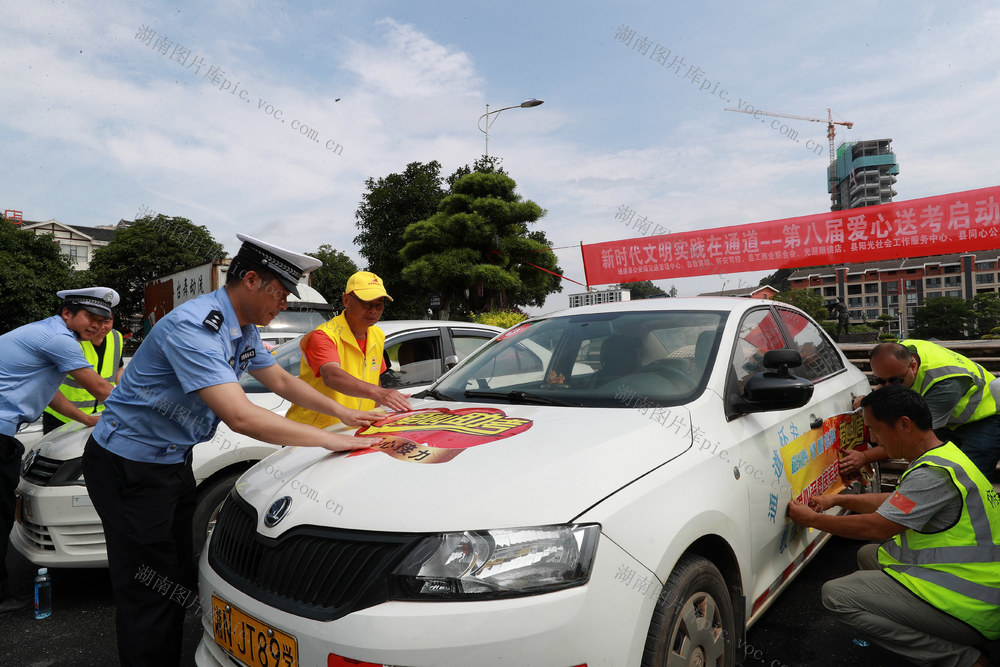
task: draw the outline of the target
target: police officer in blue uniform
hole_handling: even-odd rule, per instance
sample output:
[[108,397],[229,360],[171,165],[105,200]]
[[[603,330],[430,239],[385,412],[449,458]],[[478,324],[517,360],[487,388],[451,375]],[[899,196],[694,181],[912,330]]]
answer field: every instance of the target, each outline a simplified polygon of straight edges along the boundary
[[250,402],[237,382],[246,371],[275,393],[295,403],[307,402],[313,409],[336,416],[354,427],[379,419],[383,413],[347,409],[281,368],[264,348],[255,325],[266,325],[285,307],[288,293],[297,294],[296,286],[303,273],[322,264],[318,260],[239,234],[243,245],[229,267],[225,287],[180,305],[157,322],[134,355],[86,446],[82,464],[88,490],[104,526],[111,579],[117,607],[117,639],[121,665],[176,665],[180,662],[184,610],[196,597],[195,570],[192,555],[192,519],[197,495],[191,467],[191,447],[212,438],[220,420],[239,433],[273,444],[323,447],[332,451],[365,448],[379,440],[337,434],[288,420]]
[[13,526],[19,466],[25,449],[15,436],[20,426],[37,420],[68,374],[101,401],[108,397],[112,386],[96,372],[83,355],[79,341],[88,341],[98,334],[105,319],[111,316],[111,308],[119,302],[119,295],[109,288],[95,287],[78,290],[64,290],[56,293],[63,301],[56,315],[15,329],[0,336],[0,459],[0,615],[26,609],[31,604],[29,600],[19,600],[11,596],[5,562],[9,534]]

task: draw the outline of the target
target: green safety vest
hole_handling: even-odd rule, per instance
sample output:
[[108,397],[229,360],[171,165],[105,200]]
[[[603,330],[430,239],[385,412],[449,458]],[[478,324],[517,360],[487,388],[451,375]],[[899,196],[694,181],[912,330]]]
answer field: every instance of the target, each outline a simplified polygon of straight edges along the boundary
[[[936,383],[948,378],[964,376],[972,377],[973,383],[955,407],[946,426],[953,428],[971,422],[977,421],[997,414],[997,399],[991,391],[991,384],[996,380],[995,376],[978,364],[963,356],[939,345],[927,341],[917,340],[901,340],[901,344],[916,352],[920,360],[919,365],[912,388],[923,396]],[[1000,391],[1000,382],[992,390]]]
[[[98,362],[97,353],[91,341],[81,341],[80,344],[87,362],[105,379],[112,383],[121,361],[123,350],[123,335],[118,331],[112,328],[105,340],[105,348],[100,368],[96,368]],[[104,411],[104,404],[85,389],[71,376],[68,374],[58,390],[86,415]],[[63,422],[71,422],[71,418],[61,414],[50,407],[46,407],[45,412],[54,416]]]
[[947,471],[962,497],[962,514],[953,526],[940,532],[926,533],[908,529],[882,544],[878,552],[878,560],[886,573],[929,604],[969,624],[991,640],[1000,638],[1000,511],[1000,497],[985,477],[955,445],[949,442],[918,457],[901,477],[900,482],[912,471],[921,466],[936,467]]

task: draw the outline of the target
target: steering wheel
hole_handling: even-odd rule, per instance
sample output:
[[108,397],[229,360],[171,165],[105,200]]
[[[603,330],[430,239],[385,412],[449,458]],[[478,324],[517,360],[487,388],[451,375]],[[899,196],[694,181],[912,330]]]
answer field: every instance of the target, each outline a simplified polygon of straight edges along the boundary
[[656,373],[664,377],[680,387],[689,388],[692,383],[691,378],[681,371],[671,366],[659,364],[650,366],[646,370]]

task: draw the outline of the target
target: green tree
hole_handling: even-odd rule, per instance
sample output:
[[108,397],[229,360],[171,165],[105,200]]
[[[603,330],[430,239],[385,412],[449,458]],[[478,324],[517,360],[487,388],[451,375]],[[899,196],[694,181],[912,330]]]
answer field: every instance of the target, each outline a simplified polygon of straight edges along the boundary
[[[130,225],[119,228],[108,245],[95,250],[89,271],[89,278],[95,284],[111,287],[119,293],[121,300],[118,309],[122,317],[119,328],[125,328],[125,317],[142,317],[145,283],[154,278],[175,271],[225,257],[224,249],[204,226],[199,226],[182,217],[169,217],[161,214],[154,217],[141,218]],[[137,339],[142,337],[142,327],[131,327]]]
[[633,300],[651,298],[664,297],[668,296],[666,292],[652,283],[651,280],[640,281],[620,284],[621,288],[630,290],[630,298]]
[[970,302],[960,298],[952,297],[927,298],[922,306],[914,312],[914,327],[910,333],[912,337],[926,339],[933,338],[945,340],[963,339],[967,337],[967,331],[974,329],[975,317],[975,312]]
[[825,320],[829,318],[829,313],[825,306],[823,297],[810,289],[793,289],[780,292],[773,297],[773,300],[790,304],[796,306],[817,321]]
[[324,296],[324,298],[338,310],[340,309],[341,300],[347,281],[352,274],[358,271],[356,264],[344,253],[335,249],[328,244],[324,244],[315,252],[306,254],[322,261],[323,265],[312,272],[311,285]]
[[975,314],[975,323],[976,335],[981,336],[991,333],[992,329],[1000,326],[1000,295],[992,292],[976,294],[973,300],[973,307]]
[[455,182],[461,178],[471,173],[496,173],[508,175],[501,165],[502,161],[501,157],[483,155],[474,162],[472,166],[466,165],[458,168],[446,179],[449,190],[453,190]]
[[403,245],[403,233],[410,224],[429,218],[437,211],[438,206],[445,194],[440,173],[441,166],[436,160],[426,163],[414,162],[409,164],[402,173],[393,173],[378,179],[368,178],[365,183],[366,189],[355,215],[358,234],[354,240],[367,264],[366,269],[380,276],[394,300],[391,309],[387,309],[385,317],[389,319],[423,318],[428,304],[428,293],[424,287],[404,280],[402,275],[403,265],[399,252]]
[[22,325],[53,315],[60,302],[56,291],[85,287],[84,276],[73,270],[71,262],[62,252],[51,234],[39,235],[32,231],[26,231],[0,217],[0,333],[4,333]]
[[893,316],[886,313],[881,313],[876,319],[876,326],[883,332],[890,332],[890,326],[895,319]]
[[787,268],[783,268],[763,278],[759,282],[759,286],[770,285],[780,292],[790,291],[790,286],[789,277],[795,269]]
[[403,271],[404,278],[428,291],[441,294],[441,319],[447,319],[453,308],[467,313],[526,305],[541,306],[549,293],[561,291],[560,270],[543,232],[528,230],[528,226],[544,216],[544,211],[531,200],[523,200],[514,191],[517,184],[506,174],[473,172],[454,181],[451,194],[441,200],[437,213],[425,220],[410,225],[406,230],[401,255],[406,265]]

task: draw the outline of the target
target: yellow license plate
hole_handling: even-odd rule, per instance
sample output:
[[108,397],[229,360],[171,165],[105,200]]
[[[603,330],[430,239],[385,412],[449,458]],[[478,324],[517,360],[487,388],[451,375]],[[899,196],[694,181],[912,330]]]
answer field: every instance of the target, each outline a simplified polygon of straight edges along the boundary
[[228,653],[251,667],[298,667],[297,640],[290,635],[275,629],[245,613],[221,599],[212,595],[212,612],[215,642]]

